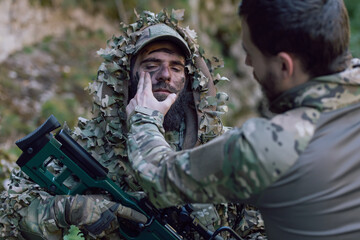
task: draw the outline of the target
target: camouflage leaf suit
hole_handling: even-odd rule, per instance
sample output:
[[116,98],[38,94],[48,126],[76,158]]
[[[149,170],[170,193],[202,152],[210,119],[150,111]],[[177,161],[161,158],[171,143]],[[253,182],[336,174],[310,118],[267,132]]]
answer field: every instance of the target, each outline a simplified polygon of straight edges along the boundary
[[[130,82],[130,61],[136,50],[138,40],[146,27],[160,24],[164,24],[177,31],[190,48],[191,56],[187,62],[186,69],[193,92],[195,108],[191,105],[179,131],[165,132],[165,140],[176,151],[184,149],[185,142],[188,143],[188,148],[205,143],[225,132],[219,117],[227,110],[225,103],[228,97],[225,93],[217,93],[213,83],[226,79],[218,75],[214,76],[213,69],[222,65],[216,57],[211,61],[202,55],[203,51],[198,46],[196,40],[196,33],[188,28],[183,28],[177,23],[182,20],[183,10],[174,11],[170,14],[165,11],[156,14],[146,11],[137,16],[138,20],[131,25],[122,24],[122,36],[111,38],[106,49],[102,49],[97,53],[103,57],[104,61],[99,68],[97,79],[88,85],[88,90],[94,99],[93,109],[94,117],[91,119],[79,118],[78,127],[72,132],[75,139],[80,143],[104,166],[109,169],[109,177],[121,186],[124,190],[132,192],[140,197],[144,195],[140,186],[134,178],[134,174],[128,160],[126,142],[127,138],[126,115],[125,110],[128,100],[128,90]],[[1,231],[0,237],[8,239],[22,239],[26,236],[25,232],[31,232],[44,239],[62,239],[66,228],[54,220],[54,213],[49,209],[52,204],[58,204],[56,198],[32,182],[24,173],[16,169],[12,172],[10,189],[1,195],[0,221]],[[197,204],[194,214],[205,225],[213,229],[220,224],[225,224],[235,227],[235,223],[240,226],[239,218],[242,208],[234,204],[220,204],[216,206],[221,216],[221,222],[213,204]],[[259,215],[255,214],[252,221],[252,227],[263,226]],[[117,239],[121,237],[116,232],[107,234],[103,239]],[[61,167],[54,162],[51,167],[55,173],[61,171]],[[250,223],[245,221],[246,227]]]

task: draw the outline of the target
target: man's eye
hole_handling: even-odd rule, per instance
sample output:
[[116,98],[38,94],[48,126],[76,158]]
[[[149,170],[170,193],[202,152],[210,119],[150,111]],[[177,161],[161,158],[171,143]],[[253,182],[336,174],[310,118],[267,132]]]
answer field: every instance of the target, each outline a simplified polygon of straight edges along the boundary
[[147,65],[146,67],[145,65],[145,70],[153,70],[158,66],[152,65]]
[[183,69],[178,67],[172,67],[171,69],[175,72],[179,72],[183,71]]

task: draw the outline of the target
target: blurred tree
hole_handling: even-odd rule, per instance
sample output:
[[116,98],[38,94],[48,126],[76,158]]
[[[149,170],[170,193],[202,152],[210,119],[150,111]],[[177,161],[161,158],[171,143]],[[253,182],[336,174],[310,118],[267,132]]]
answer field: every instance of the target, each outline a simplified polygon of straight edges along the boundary
[[359,23],[360,15],[360,1],[352,0],[346,0],[344,1],[347,7],[349,14],[351,26],[351,34],[350,49],[353,54],[354,57],[360,57],[360,21]]

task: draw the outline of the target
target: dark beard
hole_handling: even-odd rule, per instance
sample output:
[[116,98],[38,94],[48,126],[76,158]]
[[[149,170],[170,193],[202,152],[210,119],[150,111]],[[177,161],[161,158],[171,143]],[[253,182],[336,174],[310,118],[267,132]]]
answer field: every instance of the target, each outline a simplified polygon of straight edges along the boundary
[[180,129],[181,124],[185,117],[185,110],[187,106],[191,106],[194,105],[193,100],[193,96],[192,92],[188,92],[185,88],[180,92],[179,96],[175,102],[171,107],[165,116],[163,125],[166,132],[169,131],[179,131]]
[[254,72],[254,77],[256,80],[260,85],[262,91],[265,97],[267,102],[270,103],[274,101],[280,94],[274,86],[280,85],[279,84],[279,82],[273,72],[267,72],[265,76],[261,79],[260,80]]
[[[163,124],[165,131],[177,131],[180,129],[180,125],[183,120],[185,116],[185,107],[188,106],[192,106],[194,105],[193,100],[193,96],[192,92],[188,92],[185,88],[180,92],[179,96],[175,102],[171,107],[166,115],[165,115]],[[128,102],[135,96],[137,89],[137,84],[131,84],[129,87],[129,98]]]
[[[167,113],[164,117],[164,122],[163,124],[165,131],[179,131],[180,129],[181,122],[182,122],[185,116],[185,108],[188,106],[194,106],[194,102],[193,95],[192,91],[187,91],[187,85],[186,83],[182,91],[180,92],[178,97],[174,104],[171,107]],[[130,82],[129,89],[128,99],[127,104],[136,94],[137,90],[137,86],[139,79],[139,75],[137,72],[135,76],[134,76],[131,70],[131,76],[133,76]]]

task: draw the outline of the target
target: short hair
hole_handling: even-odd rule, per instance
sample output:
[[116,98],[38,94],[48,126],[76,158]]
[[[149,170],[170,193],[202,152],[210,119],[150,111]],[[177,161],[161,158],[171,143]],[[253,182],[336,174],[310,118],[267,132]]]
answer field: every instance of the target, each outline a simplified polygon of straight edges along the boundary
[[245,20],[249,27],[250,35],[251,39],[255,45],[264,55],[269,56],[275,55],[282,51],[292,53],[299,57],[302,63],[303,69],[313,77],[342,71],[346,68],[348,61],[351,57],[349,50],[349,42],[350,38],[349,21],[348,13],[343,0],[243,0],[239,7],[239,15]]

